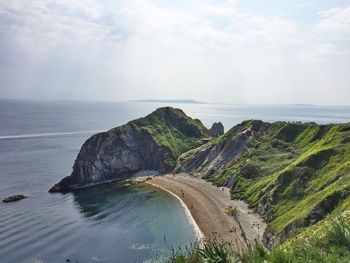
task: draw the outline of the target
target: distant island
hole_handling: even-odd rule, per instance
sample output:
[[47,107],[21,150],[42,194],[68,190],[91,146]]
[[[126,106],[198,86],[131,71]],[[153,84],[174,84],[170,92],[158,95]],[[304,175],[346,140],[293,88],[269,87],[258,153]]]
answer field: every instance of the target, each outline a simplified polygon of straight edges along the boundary
[[192,104],[206,104],[208,103],[194,100],[179,99],[177,100],[172,100],[156,99],[148,99],[144,100],[135,100],[131,102],[137,102],[154,103],[175,103]]

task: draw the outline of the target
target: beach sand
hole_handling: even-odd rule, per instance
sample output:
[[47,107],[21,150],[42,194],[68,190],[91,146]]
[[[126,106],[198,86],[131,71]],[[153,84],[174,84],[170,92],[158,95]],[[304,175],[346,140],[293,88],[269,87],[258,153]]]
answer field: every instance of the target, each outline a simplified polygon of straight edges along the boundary
[[[192,177],[186,174],[176,174],[175,178],[173,175],[158,176],[146,182],[146,183],[163,189],[175,195],[183,201],[201,232],[202,237],[207,240],[217,240],[223,242],[228,242],[232,247],[238,251],[246,246],[247,242],[253,243],[256,239],[260,241],[266,226],[261,217],[249,209],[247,205],[243,201],[231,200],[228,188],[217,187],[208,182],[201,179]],[[237,220],[226,214],[226,209],[229,205],[234,206],[238,209],[239,213]]]

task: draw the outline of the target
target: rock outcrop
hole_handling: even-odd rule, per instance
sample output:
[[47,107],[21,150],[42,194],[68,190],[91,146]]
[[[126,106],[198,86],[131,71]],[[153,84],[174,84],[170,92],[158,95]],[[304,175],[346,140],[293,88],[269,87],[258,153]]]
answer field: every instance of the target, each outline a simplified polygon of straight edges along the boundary
[[48,192],[63,192],[101,183],[123,179],[143,170],[152,170],[161,173],[165,173],[170,171],[174,168],[176,159],[182,153],[190,149],[200,146],[206,141],[202,140],[208,136],[208,131],[199,120],[192,119],[184,114],[182,110],[167,107],[158,109],[146,117],[132,121],[125,125],[94,135],[85,142],[80,151],[75,161],[72,174],[62,180],[51,188]]
[[3,200],[4,204],[5,203],[15,202],[26,198],[28,197],[22,194],[15,194],[17,195],[13,195],[8,197],[4,199]]
[[[210,143],[202,146],[195,152],[184,153],[184,156],[180,156],[176,170],[177,172],[196,173],[200,173],[203,177],[207,177],[224,167],[227,163],[231,161],[240,154],[245,149],[248,142],[252,134],[250,130],[244,130],[244,131],[236,135],[229,140],[223,140],[217,143]],[[189,157],[188,155],[192,155]]]
[[216,137],[221,135],[224,134],[224,127],[222,123],[220,122],[215,122],[212,126],[208,131],[209,135],[213,137]]

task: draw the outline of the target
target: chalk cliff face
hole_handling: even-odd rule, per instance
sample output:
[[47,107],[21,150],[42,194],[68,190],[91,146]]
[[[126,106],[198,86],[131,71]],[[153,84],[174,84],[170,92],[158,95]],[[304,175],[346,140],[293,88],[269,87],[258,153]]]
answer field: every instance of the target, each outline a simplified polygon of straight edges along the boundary
[[94,135],[85,142],[80,151],[75,161],[72,174],[62,180],[51,188],[49,192],[57,192],[68,191],[87,186],[110,181],[123,179],[143,170],[153,170],[161,173],[165,173],[170,171],[174,168],[177,157],[184,152],[201,145],[205,142],[203,139],[209,136],[208,131],[199,120],[192,119],[184,114],[182,110],[167,107],[158,109],[146,117],[132,121],[125,125]]

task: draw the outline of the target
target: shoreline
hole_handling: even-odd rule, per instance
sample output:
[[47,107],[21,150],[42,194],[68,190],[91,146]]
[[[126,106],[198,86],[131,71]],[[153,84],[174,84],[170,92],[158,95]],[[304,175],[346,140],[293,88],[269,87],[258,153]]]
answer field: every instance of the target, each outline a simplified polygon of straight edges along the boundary
[[185,211],[184,211],[187,218],[190,224],[193,228],[196,234],[196,238],[200,241],[206,238],[205,237],[205,236],[194,219],[188,207],[185,203],[179,196],[163,187],[160,186],[151,182],[152,181],[147,181],[149,182],[144,182],[146,183],[161,190],[166,192],[177,199],[178,200]]
[[[202,179],[191,177],[186,174],[178,174],[174,177],[170,175],[158,176],[144,182],[145,183],[165,191],[178,199],[183,207],[191,225],[202,239],[211,240],[217,240],[229,243],[232,247],[238,251],[250,244],[256,240],[261,241],[262,235],[266,227],[261,217],[248,208],[247,204],[242,201],[235,200],[231,200],[230,194],[228,188],[217,187]],[[236,207],[239,211],[239,215],[236,220],[231,216],[227,215],[226,210],[229,205]]]

